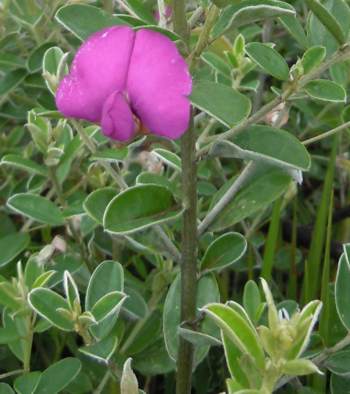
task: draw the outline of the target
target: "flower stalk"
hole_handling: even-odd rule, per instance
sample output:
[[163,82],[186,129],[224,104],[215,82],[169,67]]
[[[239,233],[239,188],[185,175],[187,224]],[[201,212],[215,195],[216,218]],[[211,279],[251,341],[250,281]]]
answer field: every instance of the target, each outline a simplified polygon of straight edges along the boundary
[[[186,133],[182,136],[181,143],[182,175],[182,190],[185,208],[182,220],[181,261],[181,321],[194,321],[196,316],[196,298],[197,276],[197,184],[197,171],[195,149],[196,140],[193,123],[193,115],[192,113],[190,126]],[[176,394],[191,394],[191,389],[194,348],[192,344],[180,336],[180,339],[177,362],[177,371]],[[189,32],[186,17],[184,0],[173,1],[173,14],[174,28],[175,32],[181,36],[186,44],[188,42]]]

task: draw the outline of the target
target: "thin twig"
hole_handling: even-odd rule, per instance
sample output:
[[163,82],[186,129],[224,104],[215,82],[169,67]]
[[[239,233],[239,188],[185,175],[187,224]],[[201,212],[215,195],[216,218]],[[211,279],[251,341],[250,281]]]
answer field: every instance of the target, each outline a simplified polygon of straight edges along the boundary
[[3,379],[7,378],[14,375],[21,374],[25,371],[23,369],[19,369],[17,370],[16,370],[2,374],[0,374],[0,380]]
[[307,146],[314,143],[329,137],[342,131],[350,127],[350,121],[347,122],[328,131],[323,133],[316,136],[303,141],[302,143]]
[[205,232],[205,231],[213,222],[226,206],[231,202],[233,198],[244,185],[251,176],[255,170],[254,162],[250,161],[246,166],[241,173],[222,197],[208,213],[198,227],[198,234],[199,236]]

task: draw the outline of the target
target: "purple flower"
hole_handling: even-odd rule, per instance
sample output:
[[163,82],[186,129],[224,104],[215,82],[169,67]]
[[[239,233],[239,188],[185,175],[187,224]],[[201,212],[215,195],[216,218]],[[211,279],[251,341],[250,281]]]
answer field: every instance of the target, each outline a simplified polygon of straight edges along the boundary
[[141,29],[136,32],[127,26],[115,26],[95,33],[80,47],[73,61],[70,73],[61,81],[56,94],[56,104],[59,111],[66,116],[82,119],[101,124],[103,133],[110,138],[121,141],[129,140],[136,132],[138,120],[152,133],[172,139],[180,137],[188,128],[190,113],[190,104],[188,96],[191,92],[192,83],[187,65],[174,44],[169,38],[157,32],[147,29]]

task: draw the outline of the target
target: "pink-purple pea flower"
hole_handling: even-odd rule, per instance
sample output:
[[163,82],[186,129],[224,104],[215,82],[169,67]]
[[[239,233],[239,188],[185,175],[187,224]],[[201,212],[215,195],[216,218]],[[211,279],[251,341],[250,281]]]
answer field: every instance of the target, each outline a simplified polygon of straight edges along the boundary
[[125,26],[115,26],[95,33],[81,46],[74,58],[70,72],[60,83],[56,95],[56,104],[59,111],[66,116],[90,121],[101,124],[103,133],[110,138],[120,141],[126,141],[132,138],[137,131],[137,126],[139,122],[152,133],[172,139],[180,137],[188,128],[190,113],[190,103],[188,98],[192,88],[192,82],[187,65],[174,44],[169,38],[157,32],[147,29],[134,30]]

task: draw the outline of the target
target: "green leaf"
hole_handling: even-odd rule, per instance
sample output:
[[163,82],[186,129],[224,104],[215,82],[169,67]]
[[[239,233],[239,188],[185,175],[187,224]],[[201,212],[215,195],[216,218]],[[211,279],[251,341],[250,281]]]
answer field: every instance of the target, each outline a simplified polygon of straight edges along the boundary
[[157,148],[153,150],[152,149],[152,153],[162,160],[165,164],[178,171],[181,171],[181,160],[179,156],[172,152],[168,150],[161,148]]
[[28,260],[25,266],[24,276],[25,284],[29,289],[31,289],[36,280],[44,273],[44,268],[42,264],[40,262],[37,257],[37,255],[32,255]]
[[26,233],[13,233],[0,238],[0,267],[4,266],[10,262],[17,256],[27,248],[30,242],[30,236]]
[[131,363],[132,359],[128,358],[125,362],[123,367],[123,371],[121,379],[121,394],[139,394],[138,383],[136,376],[133,371],[131,367]]
[[343,324],[347,330],[350,330],[350,310],[349,306],[350,288],[349,284],[350,282],[350,270],[349,257],[348,250],[350,253],[350,245],[346,245],[344,248],[344,253],[339,260],[337,273],[335,285],[335,296],[337,311],[340,319]]
[[229,5],[235,2],[237,3],[240,1],[238,0],[214,0],[212,1],[217,7],[222,8],[224,8]]
[[4,75],[0,80],[0,96],[6,95],[16,88],[23,80],[26,77],[27,73],[25,69],[17,69],[12,71],[11,71]]
[[168,188],[171,192],[175,193],[174,194],[180,190],[176,187],[178,184],[171,181],[170,180],[170,179],[164,175],[148,172],[142,172],[137,176],[136,180],[136,184],[153,184],[162,186]]
[[117,194],[116,190],[110,187],[105,187],[107,188],[98,189],[94,191],[87,197],[83,203],[84,210],[86,211],[88,215],[94,219],[97,223],[102,224],[103,222],[103,217],[106,209],[108,205],[111,201]]
[[344,376],[350,376],[350,350],[343,350],[331,355],[327,359],[325,363],[326,368],[332,372],[337,375]]
[[259,288],[253,280],[249,280],[244,287],[243,298],[243,302],[244,308],[252,322],[257,323],[263,310],[261,309],[262,302]]
[[[248,184],[239,191],[232,202],[222,211],[212,226],[212,231],[221,231],[260,211],[260,210],[264,209],[281,195],[287,188],[291,180],[290,176],[280,169],[274,169],[264,166],[260,166],[258,171]],[[226,184],[224,190],[220,190],[214,198],[212,205],[222,194],[230,184]]]
[[120,18],[114,15],[111,15],[99,8],[90,5],[80,4],[72,4],[61,7],[56,13],[55,18],[61,25],[71,32],[78,38],[83,41],[87,39],[92,34],[107,27],[125,24]]
[[[14,310],[11,310],[7,308],[3,309],[2,319],[4,327],[5,328],[12,331],[17,333],[17,334],[21,339],[13,342],[9,342],[7,345],[11,351],[19,360],[23,362],[25,355],[27,351],[27,344],[25,338],[24,338],[28,331],[27,325],[27,321],[26,316],[22,317],[18,315],[13,314]],[[16,311],[22,310],[20,306]],[[22,308],[23,311],[23,305]]]
[[222,141],[215,144],[209,153],[214,156],[218,156],[228,158],[237,158],[256,161],[286,169],[294,169],[303,171],[307,171],[311,164],[311,158],[305,146],[294,136],[290,133],[281,129],[277,129],[267,126],[257,125],[253,125],[234,137],[232,142],[228,141]]
[[31,193],[20,193],[12,196],[8,199],[7,204],[9,208],[22,215],[28,217],[41,223],[47,224],[53,226],[59,226],[64,224],[64,218],[60,210],[53,202],[42,196]]
[[56,274],[56,271],[52,270],[42,273],[37,279],[36,279],[32,286],[32,288],[43,287],[47,284],[52,277]]
[[291,360],[300,357],[307,348],[309,344],[313,328],[317,322],[319,316],[322,308],[322,302],[315,300],[310,302],[305,306],[301,312],[297,325],[298,336],[296,341],[294,341],[293,345],[286,354],[286,359]]
[[20,338],[19,334],[15,331],[10,328],[6,327],[4,328],[0,328],[0,343],[1,345],[8,344],[15,341],[18,341]]
[[234,5],[229,6],[223,10],[220,17],[213,30],[213,37],[219,36],[232,29],[238,28],[239,26],[248,25],[263,20],[279,17],[284,15],[288,15],[292,16],[295,15],[295,11],[293,7],[286,2],[274,0],[264,0],[263,2],[260,0],[243,0]]
[[14,68],[20,68],[24,66],[24,63],[22,58],[11,53],[2,53],[2,55],[0,61],[0,67],[2,66]]
[[80,352],[99,361],[107,362],[111,358],[115,351],[117,347],[118,343],[118,336],[109,335],[109,336],[94,344],[80,348],[79,349]]
[[42,66],[43,72],[47,72],[54,75],[57,74],[58,68],[59,65],[64,55],[64,53],[61,48],[57,47],[52,47],[48,49],[47,49],[43,57],[43,62]]
[[281,369],[284,374],[292,376],[301,376],[316,373],[322,374],[322,373],[318,368],[311,360],[303,359],[297,359],[295,360],[287,361],[282,367]]
[[128,286],[125,290],[127,297],[123,306],[123,311],[133,319],[140,319],[148,317],[149,310],[146,302],[144,298],[138,291]]
[[155,342],[144,351],[140,353],[133,356],[134,363],[138,371],[145,375],[154,375],[165,374],[175,370],[175,365],[174,361],[170,358],[165,348],[164,342],[163,338],[158,337]]
[[[123,353],[130,355],[138,354],[153,344],[160,338],[162,337],[162,322],[161,313],[159,310],[155,310],[147,315],[148,316],[143,316],[144,318],[142,326],[138,332],[138,335],[131,341],[129,341],[123,345]],[[152,336],[148,335],[152,331]]]
[[67,302],[63,297],[49,289],[43,288],[37,288],[30,291],[28,299],[30,304],[34,311],[47,320],[53,325],[65,331],[74,331],[74,326],[73,321],[67,318],[67,316],[60,313],[59,309],[69,311],[69,306]]
[[315,15],[318,19],[333,36],[337,41],[341,45],[345,43],[346,39],[343,31],[340,25],[336,19],[327,9],[323,4],[316,0],[306,0],[306,4]]
[[11,387],[11,386],[6,383],[0,383],[0,394],[14,394],[14,392]]
[[38,386],[34,393],[35,394],[54,394],[59,393],[71,382],[76,378],[81,369],[81,364],[80,360],[76,358],[69,357],[61,360],[53,364],[43,372]]
[[156,22],[153,15],[151,7],[147,6],[147,4],[148,3],[137,0],[124,0],[133,11],[136,15],[137,17],[146,22],[146,24],[153,24]]
[[326,48],[323,46],[314,46],[310,48],[304,53],[304,54],[302,58],[301,63],[303,67],[304,74],[307,74],[313,70],[320,65],[325,58],[326,56]]
[[126,297],[124,293],[118,291],[114,291],[107,294],[102,297],[96,302],[91,310],[92,315],[93,315],[97,322],[100,322],[107,318],[111,315],[117,312],[120,308]]
[[178,330],[179,335],[185,339],[189,342],[196,346],[219,346],[222,344],[220,340],[214,337],[202,332],[196,331],[186,328],[180,326]]
[[287,63],[285,60],[276,50],[265,44],[256,42],[246,44],[245,50],[249,57],[260,67],[267,73],[278,79],[285,81],[289,80],[289,68]]
[[[168,354],[173,360],[177,360],[177,354],[179,343],[179,328],[181,323],[180,312],[181,288],[181,281],[180,276],[177,276],[170,287],[164,304],[163,317],[163,330],[165,343]],[[217,302],[220,296],[216,280],[212,274],[204,275],[199,279],[197,293],[197,300],[196,305],[198,309],[210,302]],[[206,355],[209,348],[208,346],[202,346],[197,348],[195,358],[195,365]]]
[[110,148],[100,151],[95,152],[91,157],[91,160],[97,161],[116,162],[122,162],[127,156],[129,152],[128,148],[126,147],[115,149],[117,148]]
[[[85,304],[85,311],[92,311],[97,302],[107,294],[116,291],[123,292],[124,288],[124,272],[122,267],[119,263],[112,261],[104,261],[97,267],[91,276],[86,293]],[[119,314],[115,313],[97,325],[89,328],[90,330],[96,338],[101,339],[105,337],[112,329]]]
[[64,273],[63,278],[63,286],[65,293],[66,299],[68,303],[69,307],[72,311],[76,310],[77,305],[80,305],[80,297],[78,288],[73,278],[67,269]]
[[247,246],[247,242],[243,236],[238,233],[231,232],[223,235],[214,240],[209,246],[201,262],[201,271],[212,271],[224,269],[234,263],[241,258],[244,254],[246,250]]
[[199,109],[207,113],[225,125],[230,127],[240,122],[248,116],[251,110],[251,104],[249,99],[244,95],[226,85],[203,80],[195,83],[193,87],[192,93],[190,98],[193,105]]
[[49,48],[54,46],[55,44],[52,42],[47,42],[35,48],[33,52],[29,55],[29,57],[27,61],[27,67],[28,71],[32,73],[37,72],[41,70],[43,61],[43,57],[45,53]]
[[297,17],[295,16],[288,15],[284,15],[279,18],[279,19],[282,24],[291,35],[298,43],[303,49],[307,48],[309,46],[308,39],[306,35],[303,27],[301,23]]
[[223,58],[212,52],[206,51],[208,52],[204,52],[201,56],[201,59],[210,66],[217,72],[229,79],[231,79],[231,68],[230,66]]
[[46,177],[47,177],[47,170],[44,166],[37,163],[29,159],[27,159],[22,156],[14,154],[8,154],[3,156],[1,160],[0,165],[7,165],[24,170],[30,173],[40,175]]
[[138,185],[130,188],[116,196],[109,204],[106,209],[103,220],[104,228],[109,232],[117,234],[127,234],[144,229],[153,225],[165,222],[178,217],[181,213],[171,193],[167,188],[157,185]]
[[242,353],[247,354],[255,361],[256,365],[259,369],[263,370],[265,365],[265,355],[260,343],[258,335],[252,325],[247,323],[247,321],[235,310],[226,305],[213,303],[205,306],[203,310],[220,328],[225,335],[235,344]]
[[116,291],[123,292],[124,286],[124,272],[122,266],[118,262],[110,261],[104,261],[96,268],[91,277],[89,283],[86,294],[86,301],[85,306],[86,310],[91,310],[96,303],[104,296],[109,293]]
[[17,378],[14,382],[14,387],[17,393],[20,394],[31,394],[35,393],[35,391],[40,381],[41,377],[41,372],[33,372],[27,373]]
[[[154,24],[146,25],[142,24],[144,25],[139,25],[134,27],[134,30],[137,31],[141,29],[148,29],[153,31],[158,32],[165,36],[166,36],[173,41],[180,41],[181,39],[182,38],[171,30],[166,29]],[[125,18],[125,14],[121,15],[118,15],[121,19],[127,22],[132,22],[128,19],[130,18]]]
[[307,83],[304,88],[305,92],[312,98],[324,101],[337,103],[338,102],[342,103],[346,102],[347,96],[345,89],[340,85],[332,81],[328,80],[324,80],[318,79],[320,80],[314,80]]
[[350,394],[350,378],[333,374],[332,373],[330,382],[331,390],[331,394]]
[[18,292],[14,285],[1,276],[0,277],[0,304],[7,307],[13,311],[21,310],[19,309],[23,308],[23,306],[22,301],[19,296]]

